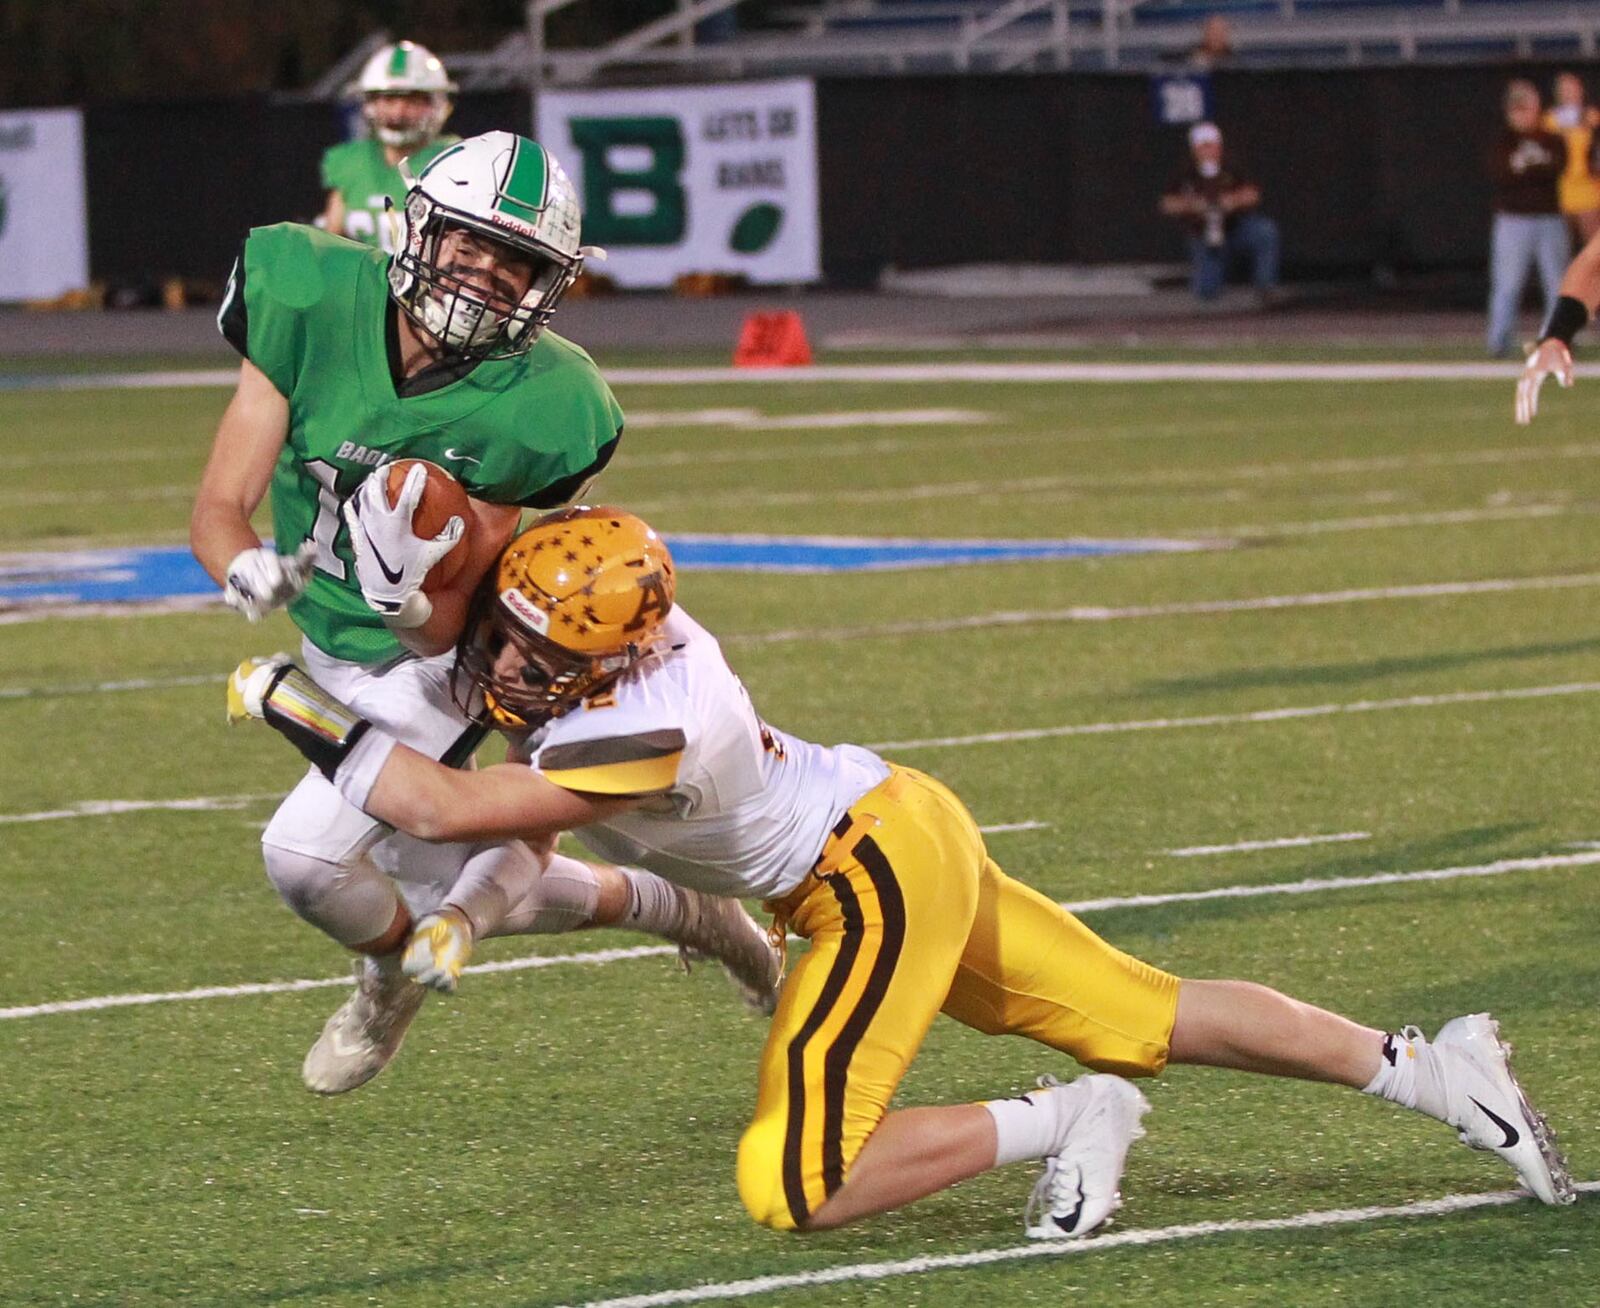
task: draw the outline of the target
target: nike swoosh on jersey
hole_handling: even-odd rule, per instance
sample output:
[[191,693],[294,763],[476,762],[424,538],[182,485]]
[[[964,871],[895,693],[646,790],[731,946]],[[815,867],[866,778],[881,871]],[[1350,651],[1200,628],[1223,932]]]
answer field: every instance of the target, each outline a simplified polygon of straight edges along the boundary
[[1469,1096],[1470,1101],[1475,1105],[1503,1131],[1505,1138],[1499,1148],[1510,1148],[1515,1146],[1520,1138],[1520,1133],[1512,1124],[1474,1097]]
[[388,565],[370,534],[364,523],[362,523],[362,531],[372,552],[372,556],[377,562],[386,580],[393,584],[399,583],[403,576],[403,570],[393,570]]
[[444,450],[444,457],[449,460],[479,464],[481,460],[472,457],[456,451],[453,448]]

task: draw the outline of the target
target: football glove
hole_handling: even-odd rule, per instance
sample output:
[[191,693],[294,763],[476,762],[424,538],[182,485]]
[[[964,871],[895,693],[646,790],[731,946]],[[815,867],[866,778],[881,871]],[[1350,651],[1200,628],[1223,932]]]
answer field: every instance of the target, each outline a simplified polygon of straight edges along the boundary
[[1529,425],[1537,413],[1539,392],[1546,377],[1554,374],[1563,388],[1570,388],[1574,383],[1573,361],[1569,348],[1560,340],[1553,337],[1541,342],[1529,356],[1516,391],[1515,420],[1518,425]]
[[262,545],[241,551],[229,564],[224,592],[225,603],[241,613],[250,623],[258,622],[268,613],[298,596],[309,582],[313,571],[317,547],[313,541],[307,540],[291,555],[280,555],[272,546]]
[[402,962],[403,971],[419,984],[441,992],[453,992],[473,949],[474,935],[471,923],[460,910],[447,906],[425,916],[416,924],[405,950]]
[[281,669],[293,662],[288,654],[280,652],[270,656],[257,656],[243,660],[229,677],[227,685],[227,719],[230,726],[250,720],[264,719],[264,701]]
[[428,541],[417,537],[412,527],[412,517],[426,487],[427,469],[419,464],[410,470],[393,507],[388,503],[386,472],[382,469],[367,477],[353,496],[346,500],[342,510],[350,535],[359,585],[367,604],[395,628],[421,627],[431,615],[433,605],[420,588],[429,571],[460,541],[466,526],[460,515],[453,516],[438,535]]

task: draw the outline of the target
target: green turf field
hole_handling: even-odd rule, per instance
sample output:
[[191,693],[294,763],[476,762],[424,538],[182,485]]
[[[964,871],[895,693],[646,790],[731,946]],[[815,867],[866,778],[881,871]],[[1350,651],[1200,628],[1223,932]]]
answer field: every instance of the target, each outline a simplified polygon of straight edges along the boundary
[[[1558,1127],[1580,1182],[1599,1178],[1600,808],[1592,756],[1600,715],[1595,529],[1600,477],[1592,379],[1519,431],[1502,384],[843,385],[632,386],[619,397],[641,420],[601,491],[673,531],[953,537],[1192,536],[1217,549],[1096,561],[790,577],[687,573],[678,598],[724,642],[768,719],[816,739],[868,742],[955,785],[984,825],[1031,824],[990,838],[1002,866],[1064,902],[1310,881],[1308,892],[1123,906],[1086,913],[1094,927],[1141,957],[1187,975],[1245,975],[1388,1028],[1491,1008],[1516,1046],[1521,1077]],[[769,1276],[794,1277],[715,1301],[788,1304],[1590,1305],[1600,1301],[1600,1196],[1556,1212],[1525,1201],[1450,1213],[1416,1206],[1509,1190],[1509,1170],[1456,1144],[1447,1128],[1346,1091],[1180,1068],[1150,1087],[1149,1135],[1132,1153],[1116,1232],[1150,1235],[1027,1257],[1019,1219],[1032,1174],[1018,1166],[843,1233],[796,1239],[754,1228],[740,1207],[731,1172],[763,1032],[711,968],[685,976],[661,956],[469,976],[453,999],[429,999],[399,1060],[367,1089],[327,1102],[300,1088],[298,1063],[343,989],[189,998],[190,989],[337,977],[344,957],[278,903],[260,869],[257,832],[301,768],[275,734],[223,727],[221,677],[242,656],[293,644],[283,617],[253,628],[222,611],[0,624],[0,877],[7,892],[0,1011],[127,994],[169,996],[133,1007],[0,1014],[0,1305],[575,1305]],[[190,491],[226,394],[193,389],[0,394],[9,452],[0,552],[184,540]],[[940,1024],[903,1087],[903,1105],[991,1097],[1073,1069],[1060,1054]],[[642,939],[614,934],[489,942],[480,960],[567,956]],[[966,410],[958,424],[852,425],[838,413]],[[676,425],[669,414],[746,408],[787,425]],[[1331,879],[1440,869],[1500,873],[1329,887]],[[1174,850],[1333,835],[1344,841],[1174,856]],[[1369,1206],[1401,1212],[1293,1226],[1286,1219]],[[1276,1220],[1276,1229],[1206,1232],[1191,1223]],[[208,803],[105,813],[95,801]],[[816,1284],[802,1277],[845,1267],[862,1278]]]

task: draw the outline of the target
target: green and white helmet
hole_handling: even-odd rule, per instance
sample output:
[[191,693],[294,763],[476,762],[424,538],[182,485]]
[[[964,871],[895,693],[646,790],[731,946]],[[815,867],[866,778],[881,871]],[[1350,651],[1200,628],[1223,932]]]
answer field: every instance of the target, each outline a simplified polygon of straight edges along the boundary
[[[409,185],[404,208],[404,238],[388,266],[392,297],[416,324],[455,352],[483,358],[512,356],[530,348],[581,271],[585,258],[604,253],[579,244],[580,216],[576,189],[553,156],[536,141],[505,131],[494,131],[459,142],[442,152],[414,179],[403,162],[400,168]],[[452,228],[464,228],[532,260],[533,274],[528,290],[517,303],[485,292],[440,264],[441,241]]]
[[[451,110],[450,96],[457,90],[439,59],[427,49],[408,40],[381,48],[367,60],[356,84],[363,101],[363,114],[380,142],[396,149],[416,149],[439,135]],[[378,112],[378,97],[426,97],[427,113],[387,116]]]

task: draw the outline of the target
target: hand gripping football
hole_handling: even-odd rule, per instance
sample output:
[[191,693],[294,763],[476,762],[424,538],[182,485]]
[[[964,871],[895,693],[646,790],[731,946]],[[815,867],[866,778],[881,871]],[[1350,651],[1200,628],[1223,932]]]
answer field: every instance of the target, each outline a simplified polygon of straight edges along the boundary
[[466,528],[457,544],[429,571],[421,586],[423,593],[431,595],[448,587],[456,578],[467,561],[473,520],[466,491],[458,480],[443,467],[421,459],[403,459],[388,465],[386,484],[387,500],[391,508],[395,506],[410,470],[419,464],[426,469],[427,480],[421,497],[412,515],[412,530],[419,539],[428,540],[437,536],[453,516],[460,516]]

